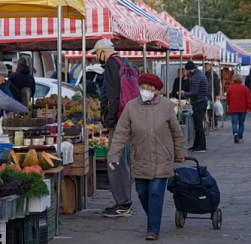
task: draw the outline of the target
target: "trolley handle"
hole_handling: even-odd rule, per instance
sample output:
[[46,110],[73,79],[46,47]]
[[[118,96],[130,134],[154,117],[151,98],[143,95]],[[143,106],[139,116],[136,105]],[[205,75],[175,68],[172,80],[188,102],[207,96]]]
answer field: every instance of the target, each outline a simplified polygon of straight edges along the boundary
[[[190,157],[185,157],[185,160],[188,161],[192,161],[196,163],[197,170],[198,172],[199,178],[200,184],[201,182],[201,174],[198,160],[196,158]],[[182,163],[176,160],[173,162],[178,163]]]

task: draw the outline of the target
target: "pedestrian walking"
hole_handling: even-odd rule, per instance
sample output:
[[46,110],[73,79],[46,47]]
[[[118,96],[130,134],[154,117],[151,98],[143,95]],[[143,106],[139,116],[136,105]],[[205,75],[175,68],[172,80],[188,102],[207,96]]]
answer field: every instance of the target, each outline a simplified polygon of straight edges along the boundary
[[191,90],[192,91],[188,92],[181,91],[181,96],[184,96],[191,99],[191,103],[193,111],[193,116],[195,132],[195,138],[193,146],[188,149],[197,152],[206,152],[207,148],[206,147],[206,141],[203,123],[207,107],[207,103],[208,97],[207,98],[208,90],[208,82],[206,76],[196,68],[195,64],[191,61],[188,61],[186,65],[185,64],[185,68],[188,72],[190,76],[191,86]]
[[[114,49],[113,43],[107,39],[103,39],[96,42],[94,49],[89,52],[96,54],[96,58],[105,69],[104,80],[102,91],[101,107],[102,123],[109,131],[109,146],[108,150],[110,150],[111,145],[116,128],[118,120],[122,113],[125,105],[127,101],[138,96],[138,71],[132,66],[125,67],[127,61],[123,60]],[[120,160],[117,160],[120,164],[116,171],[114,171],[109,167],[107,168],[109,181],[113,197],[115,201],[115,205],[111,207],[107,207],[102,213],[104,217],[118,217],[123,216],[128,217],[132,215],[132,207],[131,209],[132,202],[131,197],[132,179],[130,173],[130,153],[129,146],[124,145],[123,149],[120,154]],[[120,95],[123,93],[125,86],[130,83],[127,87],[126,94]],[[129,77],[127,72],[130,72]],[[128,83],[127,77],[130,81]]]
[[[208,82],[208,99],[212,104],[212,105],[217,101],[215,100],[220,100],[220,85],[218,75],[214,72],[210,63],[206,63],[205,68],[205,74],[207,78]],[[216,114],[214,114],[214,126],[216,130],[218,127],[218,122]],[[213,113],[212,109],[209,109],[208,113],[210,122],[212,121],[212,117],[213,117],[212,113]],[[212,127],[212,124],[211,125]]]
[[234,137],[234,143],[244,142],[243,139],[244,127],[245,119],[247,111],[251,111],[251,97],[249,89],[246,86],[242,85],[242,76],[238,74],[235,74],[232,79],[233,79],[234,84],[229,87],[227,91],[227,98],[228,112],[231,114],[232,130]]
[[140,88],[140,96],[127,104],[119,120],[108,156],[108,164],[116,171],[118,167],[119,158],[127,142],[130,141],[131,149],[131,157],[132,161],[131,170],[132,177],[135,178],[138,195],[143,208],[148,218],[146,240],[157,240],[159,235],[167,178],[174,176],[174,167],[173,163],[175,158],[182,162],[185,162],[186,153],[185,142],[178,122],[175,113],[173,103],[168,99],[164,98],[159,95],[159,91],[163,88],[163,84],[159,77],[153,74],[144,74],[139,78]]

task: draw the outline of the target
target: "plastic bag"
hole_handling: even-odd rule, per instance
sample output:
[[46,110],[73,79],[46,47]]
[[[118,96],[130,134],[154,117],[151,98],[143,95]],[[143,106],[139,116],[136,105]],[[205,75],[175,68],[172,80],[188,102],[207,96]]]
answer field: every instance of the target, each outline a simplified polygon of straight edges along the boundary
[[218,99],[214,104],[215,113],[218,117],[219,115],[222,116],[224,112],[224,111],[223,107],[220,101]]

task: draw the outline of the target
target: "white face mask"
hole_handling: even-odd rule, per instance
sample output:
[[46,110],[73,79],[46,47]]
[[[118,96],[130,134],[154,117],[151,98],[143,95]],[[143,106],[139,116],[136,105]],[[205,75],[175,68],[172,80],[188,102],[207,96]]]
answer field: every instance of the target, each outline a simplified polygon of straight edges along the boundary
[[156,93],[146,90],[140,90],[140,94],[143,102],[148,101],[150,101],[154,98],[155,94]]

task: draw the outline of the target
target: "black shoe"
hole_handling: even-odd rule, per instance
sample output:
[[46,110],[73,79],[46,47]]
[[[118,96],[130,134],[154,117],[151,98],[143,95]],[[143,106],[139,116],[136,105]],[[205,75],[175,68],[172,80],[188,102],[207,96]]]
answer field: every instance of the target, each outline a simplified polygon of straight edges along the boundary
[[193,152],[199,152],[197,153],[201,152],[199,153],[204,153],[208,151],[205,149],[194,149]]
[[235,134],[234,137],[234,142],[235,144],[239,143],[238,134]]
[[191,147],[186,150],[190,151],[193,151],[194,149],[193,145],[192,147]]
[[107,211],[103,211],[102,214],[103,216],[111,218],[118,217],[128,217],[132,216],[133,213],[132,210],[131,206],[127,207],[125,207],[117,205],[116,207],[111,210]]
[[105,208],[105,211],[110,211],[116,208],[117,205],[116,204],[111,207],[109,207]]

